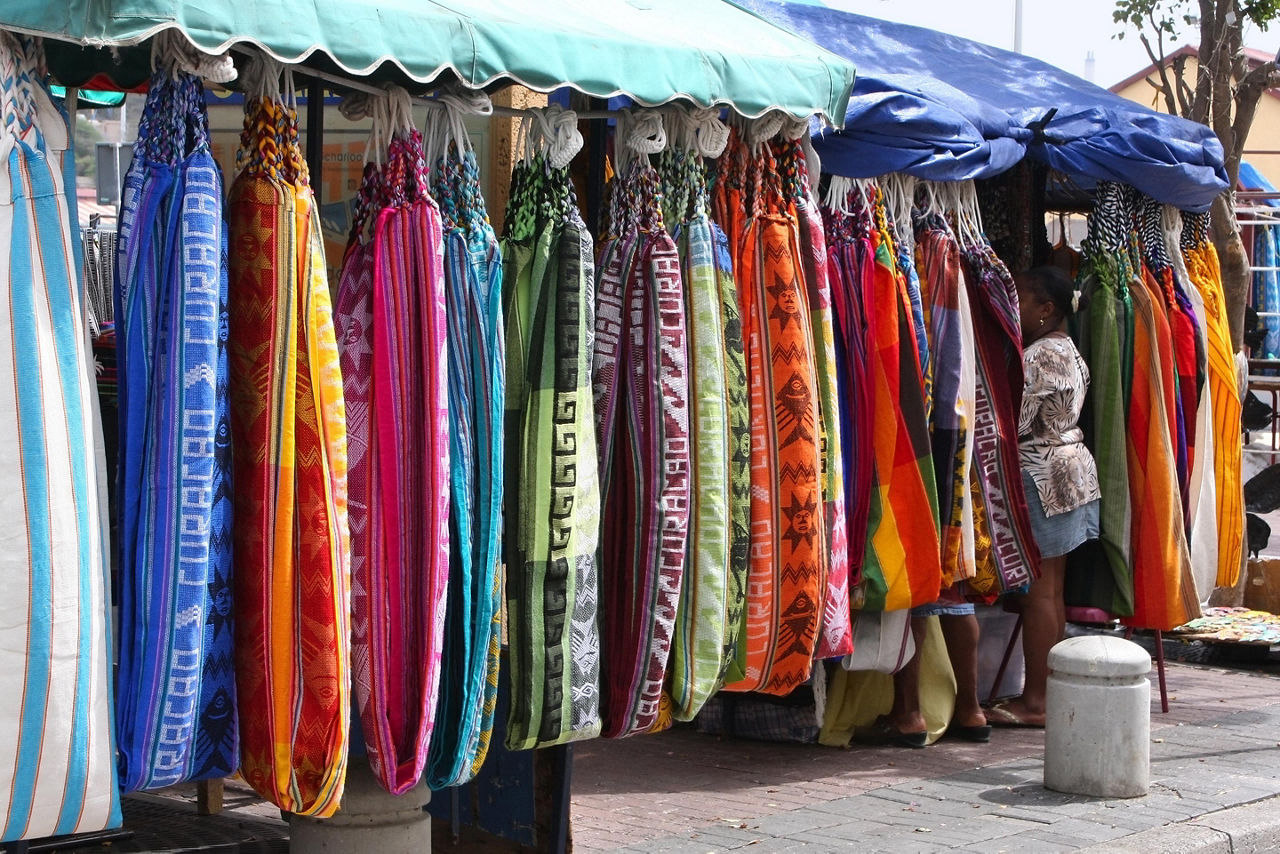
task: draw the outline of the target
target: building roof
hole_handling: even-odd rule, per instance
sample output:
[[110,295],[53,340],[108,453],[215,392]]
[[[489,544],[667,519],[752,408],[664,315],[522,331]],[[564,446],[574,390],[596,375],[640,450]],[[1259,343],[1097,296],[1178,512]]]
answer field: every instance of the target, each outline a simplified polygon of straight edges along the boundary
[[[1139,81],[1152,77],[1157,71],[1156,63],[1151,63],[1140,70],[1111,86],[1108,90],[1114,93],[1118,93]],[[1250,69],[1276,58],[1267,51],[1246,47],[1242,49]],[[1177,58],[1184,56],[1198,57],[1198,48],[1190,44],[1185,44],[1165,56],[1165,63],[1170,64]],[[1280,98],[1280,89],[1273,88],[1266,91],[1270,96]]]

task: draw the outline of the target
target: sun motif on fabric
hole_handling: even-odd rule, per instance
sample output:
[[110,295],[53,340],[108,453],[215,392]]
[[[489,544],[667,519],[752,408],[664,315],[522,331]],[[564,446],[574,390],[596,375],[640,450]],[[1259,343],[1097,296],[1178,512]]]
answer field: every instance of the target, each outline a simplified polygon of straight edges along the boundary
[[788,520],[788,527],[782,538],[790,541],[793,551],[803,542],[810,548],[814,547],[817,530],[815,515],[817,507],[815,495],[811,492],[806,500],[801,501],[798,493],[792,492],[790,505],[782,508]]
[[780,447],[784,448],[798,440],[803,440],[810,443],[814,443],[813,406],[813,397],[809,385],[799,373],[795,371],[777,393],[775,409],[780,434],[786,432],[780,443]]
[[794,321],[798,327],[802,326],[801,303],[798,290],[798,286],[793,276],[787,280],[780,276],[775,284],[768,286],[767,290],[775,298],[775,304],[770,313],[770,318],[780,320],[780,330],[786,331],[789,323]]

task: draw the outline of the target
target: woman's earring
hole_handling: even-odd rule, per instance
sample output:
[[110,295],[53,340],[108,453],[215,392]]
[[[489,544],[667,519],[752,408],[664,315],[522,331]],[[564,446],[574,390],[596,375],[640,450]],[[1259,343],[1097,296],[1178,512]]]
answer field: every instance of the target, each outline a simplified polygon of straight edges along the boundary
[[1043,317],[1039,319],[1039,326],[1041,327],[1043,326],[1045,321]]

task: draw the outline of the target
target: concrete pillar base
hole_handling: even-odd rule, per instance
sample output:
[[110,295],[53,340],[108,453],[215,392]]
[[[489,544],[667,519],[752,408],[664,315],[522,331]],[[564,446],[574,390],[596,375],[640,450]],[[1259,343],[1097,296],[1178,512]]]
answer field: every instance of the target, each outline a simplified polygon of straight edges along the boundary
[[403,796],[392,796],[377,784],[365,757],[351,757],[339,811],[330,819],[316,819],[294,815],[290,817],[290,850],[296,854],[429,854],[431,847],[431,815],[424,810],[430,799],[431,791],[424,781]]
[[1048,656],[1049,671],[1046,700],[1044,785],[1051,790],[1097,797],[1127,798],[1146,795],[1149,787],[1150,711],[1150,657],[1139,645],[1115,637],[1087,636],[1068,639],[1054,646]]

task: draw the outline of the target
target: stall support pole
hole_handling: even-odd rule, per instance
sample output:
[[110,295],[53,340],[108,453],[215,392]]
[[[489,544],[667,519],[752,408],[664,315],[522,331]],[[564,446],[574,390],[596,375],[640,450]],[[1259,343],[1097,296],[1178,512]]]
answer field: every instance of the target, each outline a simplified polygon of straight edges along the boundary
[[432,816],[425,810],[432,794],[424,781],[402,796],[392,796],[378,784],[364,756],[350,758],[343,796],[338,812],[331,818],[319,819],[293,815],[289,817],[291,850],[319,854],[339,854],[343,852],[363,852],[367,854],[390,854],[394,852],[430,853],[432,840]]
[[323,81],[313,76],[307,86],[307,113],[306,156],[312,189],[315,196],[317,208],[323,203],[322,193],[323,187],[323,143],[324,121],[325,91]]

